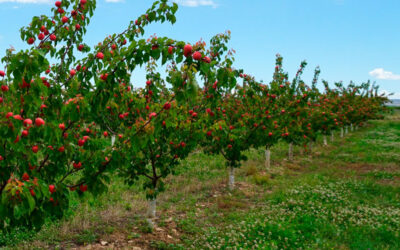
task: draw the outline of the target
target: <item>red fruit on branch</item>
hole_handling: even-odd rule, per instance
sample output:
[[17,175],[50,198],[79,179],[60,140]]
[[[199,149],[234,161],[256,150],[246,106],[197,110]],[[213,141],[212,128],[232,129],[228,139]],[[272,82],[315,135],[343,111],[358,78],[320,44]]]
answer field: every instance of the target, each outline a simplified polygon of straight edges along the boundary
[[13,118],[17,120],[22,120],[24,119],[20,116],[22,115],[14,115]]
[[87,185],[82,185],[84,184],[80,185],[80,191],[83,192],[87,191],[88,187]]
[[69,18],[65,16],[63,16],[62,19],[61,19],[64,24],[68,22],[69,20]]
[[40,40],[43,40],[45,38],[45,34],[44,33],[40,33],[38,36],[39,41]]
[[206,55],[203,59],[203,61],[209,64],[210,62],[211,64],[211,59],[208,57]]
[[189,57],[192,53],[192,46],[190,44],[186,44],[184,47],[184,55],[185,57]]
[[171,108],[171,104],[168,102],[167,101],[164,105],[164,109],[167,110],[169,110]]
[[78,50],[81,51],[84,49],[84,45],[83,44],[79,44],[81,45],[78,45]]
[[81,27],[80,24],[76,24],[75,27],[76,30],[80,30]]
[[35,121],[35,125],[38,127],[45,125],[45,121],[41,118],[36,118]]
[[106,131],[102,134],[106,137],[108,136],[108,132]]
[[55,186],[56,185],[51,185],[53,184],[49,185],[49,192],[52,194],[56,191]]
[[97,58],[101,60],[104,59],[104,54],[102,52],[98,52],[96,56]]
[[156,117],[158,115],[154,112],[153,112],[149,114],[149,119],[152,119],[152,117]]
[[55,34],[51,34],[50,36],[50,40],[53,41],[55,41],[57,38]]
[[22,180],[27,181],[29,181],[29,175],[26,173],[25,172],[22,176]]
[[76,73],[77,72],[73,69],[71,69],[70,72],[70,76],[73,77]]
[[175,49],[171,46],[169,46],[168,51],[168,53],[172,55],[173,53],[173,49]]
[[29,133],[27,130],[23,130],[21,136],[23,137],[27,137]]
[[82,163],[81,162],[75,163],[74,161],[73,166],[75,169],[80,169],[82,167]]
[[1,88],[3,92],[7,92],[9,89],[10,88],[6,85],[2,85]]
[[150,86],[152,82],[151,80],[147,80],[146,83],[147,86]]
[[60,1],[56,1],[55,4],[56,7],[60,8],[62,4],[62,2]]
[[193,55],[193,59],[195,60],[199,60],[198,61],[202,59],[202,54],[200,52],[196,51]]
[[29,38],[27,42],[28,42],[29,45],[32,45],[34,43],[35,39],[31,37],[32,38]]
[[64,130],[66,128],[64,123],[61,123],[58,125],[61,130]]
[[84,147],[85,141],[84,139],[83,139],[79,139],[78,142],[78,146],[82,147],[83,145]]
[[62,146],[57,150],[62,153],[63,152],[65,151],[65,147],[63,146]]
[[108,73],[104,73],[106,74],[101,74],[100,78],[102,79],[100,80],[106,81],[108,77]]
[[4,77],[5,76],[5,72],[1,70],[0,71],[0,77]]
[[37,145],[33,145],[35,146],[32,146],[32,151],[33,153],[37,153],[39,151],[39,147]]
[[33,189],[28,190],[30,191],[31,196],[33,196],[34,198],[35,194],[35,193]]

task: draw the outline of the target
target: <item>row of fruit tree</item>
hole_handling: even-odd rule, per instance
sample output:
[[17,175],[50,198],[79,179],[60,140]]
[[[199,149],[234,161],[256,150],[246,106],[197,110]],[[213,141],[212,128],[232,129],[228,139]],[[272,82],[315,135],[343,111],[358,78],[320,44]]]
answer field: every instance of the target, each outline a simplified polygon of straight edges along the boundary
[[[139,178],[147,180],[143,187],[150,202],[151,215],[155,217],[155,202],[157,195],[164,191],[164,179],[174,173],[181,160],[186,158],[195,150],[200,149],[209,154],[223,155],[230,173],[229,187],[234,188],[234,169],[239,168],[246,159],[244,152],[251,148],[265,147],[267,154],[266,166],[269,167],[270,148],[281,140],[307,148],[321,134],[325,137],[350,126],[360,126],[368,120],[380,117],[386,98],[377,94],[377,86],[367,83],[361,85],[336,83],[333,89],[325,82],[322,93],[317,87],[319,68],[315,70],[314,80],[308,85],[300,78],[307,63],[303,62],[292,81],[283,69],[281,56],[277,55],[273,80],[267,84],[234,67],[234,51],[227,47],[230,37],[229,32],[214,36],[209,43],[199,42],[192,44],[167,37],[145,37],[144,30],[148,25],[158,22],[174,23],[178,5],[165,0],[155,1],[150,9],[133,22],[121,33],[109,36],[92,49],[82,41],[96,6],[96,0],[64,0],[55,2],[51,16],[34,17],[30,25],[21,29],[21,38],[29,45],[29,49],[18,51],[9,49],[1,60],[4,69],[0,71],[1,96],[0,101],[0,230],[8,230],[19,225],[40,229],[47,217],[62,217],[69,205],[71,192],[99,194],[107,191],[107,185],[112,175],[120,175],[131,185],[136,185]],[[146,68],[146,80],[145,88],[137,88],[131,83],[132,73],[138,67]],[[159,72],[162,65],[166,66],[166,74]]]

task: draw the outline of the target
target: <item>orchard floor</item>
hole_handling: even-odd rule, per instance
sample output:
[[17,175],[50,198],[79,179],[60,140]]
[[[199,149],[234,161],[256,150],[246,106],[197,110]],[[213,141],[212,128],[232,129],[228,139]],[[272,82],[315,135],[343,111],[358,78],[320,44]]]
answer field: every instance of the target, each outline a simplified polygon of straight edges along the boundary
[[302,154],[298,147],[295,152],[295,160],[291,163],[286,160],[287,145],[282,143],[272,149],[272,170],[267,174],[264,168],[263,149],[248,152],[249,160],[236,173],[236,190],[232,192],[227,191],[227,172],[222,158],[207,156],[199,152],[192,155],[187,161],[183,162],[178,175],[168,179],[167,191],[159,197],[157,226],[152,230],[143,218],[146,210],[145,198],[139,187],[128,187],[120,180],[115,178],[110,186],[109,193],[95,199],[87,195],[85,201],[74,199],[66,218],[58,222],[49,222],[38,234],[20,229],[8,236],[0,236],[0,244],[7,244],[9,249],[55,248],[100,249],[206,249],[210,248],[279,249],[285,248],[324,249],[400,249],[400,109],[383,121],[370,121],[367,126],[346,136],[342,139],[336,136],[335,141],[326,147],[316,146],[311,156]]

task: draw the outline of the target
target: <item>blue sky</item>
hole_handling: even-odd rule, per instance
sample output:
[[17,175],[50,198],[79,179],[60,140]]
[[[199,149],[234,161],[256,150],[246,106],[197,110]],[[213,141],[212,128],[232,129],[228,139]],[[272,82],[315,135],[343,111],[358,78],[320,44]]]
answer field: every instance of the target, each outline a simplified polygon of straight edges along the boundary
[[[228,29],[232,31],[232,39],[229,45],[237,51],[235,66],[269,83],[273,72],[276,52],[284,56],[284,67],[293,77],[302,59],[309,63],[303,79],[310,82],[315,66],[321,66],[321,78],[327,80],[331,83],[342,80],[346,84],[351,80],[359,83],[369,79],[378,83],[384,91],[397,93],[392,98],[400,98],[400,20],[399,16],[400,0],[224,0],[176,0],[180,5],[175,25],[164,24],[151,26],[147,31],[147,36],[155,34],[196,43],[201,38],[207,42],[214,34],[223,32]],[[151,5],[152,0],[97,0],[98,7],[90,25],[86,42],[92,45],[102,40],[105,36],[122,30],[133,20]],[[11,45],[20,50],[28,47],[19,39],[19,28],[28,24],[34,15],[48,14],[55,0],[0,0],[0,57],[4,56],[4,51]],[[139,71],[135,78],[139,86],[144,84],[144,73]]]

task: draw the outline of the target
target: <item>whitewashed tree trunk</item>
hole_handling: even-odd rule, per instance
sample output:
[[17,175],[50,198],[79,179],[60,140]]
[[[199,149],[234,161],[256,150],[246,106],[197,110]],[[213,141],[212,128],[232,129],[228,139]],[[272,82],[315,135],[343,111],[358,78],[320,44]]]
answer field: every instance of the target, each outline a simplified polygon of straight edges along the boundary
[[156,217],[156,198],[155,198],[151,200],[148,200],[148,205],[147,218],[147,222],[151,228],[154,228],[155,226],[154,220]]
[[353,132],[354,131],[352,122],[350,125],[350,131]]
[[348,126],[346,126],[345,129],[345,133],[347,136],[348,132]]
[[355,128],[356,132],[358,129],[358,125],[356,125]]
[[328,146],[327,140],[327,136],[325,134],[323,137],[323,144],[324,146]]
[[289,161],[292,161],[293,159],[293,143],[290,143],[289,146],[288,157]]
[[343,138],[344,136],[344,130],[342,126],[341,128],[341,132],[340,137]]
[[333,144],[334,140],[334,133],[335,132],[331,131],[331,141]]
[[111,140],[111,145],[114,146],[116,137],[115,135],[112,135]]
[[268,172],[270,169],[270,160],[271,152],[269,147],[267,147],[265,151],[265,167]]
[[151,218],[156,218],[156,200],[155,198],[148,201],[148,217]]
[[312,154],[313,147],[313,143],[314,142],[310,141],[309,146],[309,154]]
[[229,182],[228,184],[229,190],[233,190],[234,189],[235,179],[234,172],[234,168],[232,167],[230,167],[229,172]]

